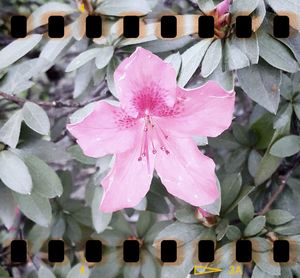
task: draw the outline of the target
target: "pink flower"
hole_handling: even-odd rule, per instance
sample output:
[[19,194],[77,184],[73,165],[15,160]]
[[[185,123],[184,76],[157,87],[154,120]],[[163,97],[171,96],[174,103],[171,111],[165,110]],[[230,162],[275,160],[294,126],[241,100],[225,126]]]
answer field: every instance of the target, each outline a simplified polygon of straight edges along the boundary
[[220,17],[229,12],[230,0],[225,0],[223,1],[217,5],[216,9],[219,17]]
[[75,137],[86,155],[94,157],[99,157],[109,154],[116,154],[114,166],[102,182],[104,193],[100,207],[102,211],[109,212],[136,206],[146,194],[149,189],[153,174],[155,168],[164,185],[171,194],[195,206],[201,206],[213,203],[220,196],[216,185],[215,166],[214,161],[200,152],[192,137],[196,135],[209,136],[217,136],[230,126],[234,107],[235,94],[227,92],[214,82],[210,81],[200,88],[186,90],[176,86],[176,73],[172,66],[150,52],[142,48],[137,48],[135,52],[121,63],[114,74],[116,88],[120,101],[120,107],[113,106],[104,101],[97,102],[93,112],[80,122],[68,125],[68,129]]

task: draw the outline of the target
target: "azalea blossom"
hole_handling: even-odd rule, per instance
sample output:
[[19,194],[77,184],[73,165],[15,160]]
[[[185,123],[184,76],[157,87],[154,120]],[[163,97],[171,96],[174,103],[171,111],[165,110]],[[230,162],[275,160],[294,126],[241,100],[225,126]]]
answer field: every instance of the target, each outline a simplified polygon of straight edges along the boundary
[[220,38],[224,38],[225,37],[228,30],[228,28],[230,24],[230,16],[229,12],[230,4],[231,0],[224,0],[216,6],[215,10],[214,10],[208,15],[212,15],[214,18],[215,23],[215,27],[214,29],[216,37]]
[[139,47],[132,55],[124,60],[115,71],[114,80],[120,103],[119,107],[111,105],[105,101],[100,101],[96,103],[93,111],[79,123],[67,125],[68,130],[75,136],[85,155],[97,158],[109,154],[115,154],[115,161],[113,167],[102,182],[104,192],[100,207],[101,211],[110,212],[137,205],[148,192],[155,169],[162,182],[169,193],[197,207],[213,203],[219,196],[215,172],[215,165],[212,159],[204,155],[198,148],[193,139],[195,135],[208,136],[217,136],[230,126],[234,109],[235,93],[226,91],[215,82],[211,81],[198,88],[187,90],[176,86],[176,73],[172,66],[147,50]]

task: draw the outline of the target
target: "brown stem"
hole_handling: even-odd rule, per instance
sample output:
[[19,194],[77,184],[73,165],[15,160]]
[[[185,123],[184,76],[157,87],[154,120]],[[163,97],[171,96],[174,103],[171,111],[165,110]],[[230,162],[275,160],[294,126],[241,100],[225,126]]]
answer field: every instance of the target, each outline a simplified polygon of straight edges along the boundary
[[[81,103],[56,101],[47,102],[45,101],[30,101],[38,105],[43,107],[54,108],[81,108],[92,102],[100,100],[106,97],[105,95],[93,99],[85,103]],[[26,101],[27,103],[27,100],[16,96],[14,95],[10,95],[0,91],[0,96],[7,100],[16,104],[19,106],[23,106]]]
[[259,215],[263,215],[268,212],[271,208],[273,204],[281,193],[282,193],[285,188],[287,179],[285,176],[284,179],[283,177],[279,186],[272,196],[270,198],[263,208],[258,214]]
[[256,215],[263,215],[268,212],[271,208],[273,204],[284,190],[286,186],[287,182],[287,181],[293,172],[293,170],[297,168],[299,166],[300,162],[300,154],[298,154],[295,159],[295,161],[285,174],[286,175],[283,175],[279,176],[280,181],[279,185],[277,189],[271,196],[268,201],[265,205]]

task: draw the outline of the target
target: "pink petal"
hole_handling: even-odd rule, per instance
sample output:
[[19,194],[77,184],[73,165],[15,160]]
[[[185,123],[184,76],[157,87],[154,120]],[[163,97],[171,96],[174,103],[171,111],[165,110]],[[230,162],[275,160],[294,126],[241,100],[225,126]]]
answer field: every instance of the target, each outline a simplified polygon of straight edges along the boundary
[[151,52],[140,47],[138,47],[134,53],[123,61],[116,70],[114,76],[116,88],[122,106],[130,116],[137,117],[139,113],[144,114],[146,109],[154,109],[163,104],[170,106],[174,106],[176,95],[176,72],[169,63],[165,62]]
[[70,132],[77,140],[85,155],[98,158],[105,155],[124,152],[132,148],[134,145],[137,134],[137,130],[141,128],[140,124],[134,119],[125,114],[125,112],[118,107],[113,106],[104,101],[100,101],[95,106],[94,111],[81,121],[82,122],[67,125],[67,128]]
[[221,16],[229,12],[230,0],[225,0],[223,1],[219,4],[218,4],[216,8],[218,16]]
[[203,85],[202,87],[190,90],[186,90],[181,88],[177,88],[178,102],[173,110],[175,111],[173,115],[159,118],[157,119],[162,129],[167,130],[171,134],[181,137],[185,137],[199,135],[216,137],[229,127],[232,121],[234,108],[235,97],[235,93],[229,93],[212,80]]
[[117,154],[115,163],[112,169],[102,182],[104,193],[100,207],[100,210],[107,212],[111,212],[138,205],[149,190],[153,174],[154,166],[154,156],[150,151],[149,156],[149,169],[148,169],[146,160],[138,161],[138,157],[140,156],[140,144],[138,144],[134,150],[131,150],[121,154]]
[[214,202],[218,198],[220,194],[217,187],[215,172],[215,165],[212,159],[202,154],[198,149],[195,143],[191,139],[175,138],[169,137],[167,146],[170,153],[166,155],[161,154],[156,157],[155,167],[157,172],[169,193],[197,207],[210,204]]

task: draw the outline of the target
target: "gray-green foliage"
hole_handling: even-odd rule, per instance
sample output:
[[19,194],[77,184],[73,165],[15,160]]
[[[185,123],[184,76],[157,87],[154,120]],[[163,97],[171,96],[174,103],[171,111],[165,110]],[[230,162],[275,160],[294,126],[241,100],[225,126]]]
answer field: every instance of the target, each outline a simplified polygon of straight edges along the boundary
[[[162,41],[151,27],[145,36],[134,39],[126,39],[117,31],[125,14],[135,11],[148,27],[157,26],[155,20],[162,12],[184,14],[212,14],[220,0],[181,0],[171,1],[149,0],[116,0],[90,1],[92,10],[105,16],[108,33],[98,39],[88,40],[80,32],[85,15],[73,1],[3,1],[0,17],[0,270],[0,277],[8,277],[12,272],[16,277],[63,278],[165,277],[186,278],[197,262],[197,241],[212,240],[215,244],[215,261],[206,266],[222,268],[222,272],[209,277],[267,277],[296,277],[300,272],[299,258],[293,266],[270,262],[274,239],[290,239],[299,249],[300,213],[300,43],[300,6],[298,0],[233,0],[230,6],[228,23],[212,38],[200,39],[196,33],[197,29],[188,28],[184,37]],[[114,82],[114,73],[120,62],[129,56],[138,46],[148,49],[173,66],[176,72],[178,85],[187,89],[197,87],[210,80],[215,80],[228,90],[236,90],[236,103],[233,123],[229,129],[216,138],[195,138],[199,147],[214,159],[221,197],[209,206],[196,208],[169,194],[155,175],[149,191],[140,206],[113,213],[103,213],[98,209],[103,193],[101,183],[113,164],[112,155],[97,159],[85,156],[79,146],[66,130],[66,124],[79,122],[92,111],[95,101],[102,99],[113,102],[118,98]],[[20,13],[33,17],[52,11],[62,11],[71,16],[70,36],[62,39],[50,39],[40,33],[28,37],[7,43],[9,24],[5,21],[11,14]],[[7,263],[4,251],[11,240],[23,235],[28,242],[30,262],[26,266],[14,267]],[[48,264],[44,258],[49,238],[64,239],[66,251],[64,264]],[[98,264],[87,264],[83,257],[85,241],[92,238],[103,242],[103,261]],[[160,242],[165,239],[176,239],[178,246],[179,261],[174,265],[159,261]],[[139,239],[141,259],[140,264],[127,264],[122,261],[122,244],[125,239]],[[253,249],[253,264],[245,266],[235,261],[235,242],[241,239],[251,240]],[[273,34],[273,17],[277,14],[290,14],[291,36],[285,39],[275,38]],[[246,39],[235,37],[235,20],[238,15],[250,15],[252,19],[252,36]],[[39,26],[43,32],[43,21],[34,21],[29,31]],[[244,272],[230,275],[232,267]]]

